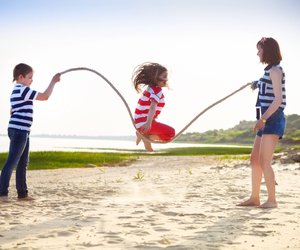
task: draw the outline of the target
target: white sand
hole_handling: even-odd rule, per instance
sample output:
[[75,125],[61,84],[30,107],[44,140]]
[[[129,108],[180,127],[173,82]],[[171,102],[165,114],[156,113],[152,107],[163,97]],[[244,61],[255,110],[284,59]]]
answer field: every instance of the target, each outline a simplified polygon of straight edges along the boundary
[[[235,205],[250,195],[250,168],[247,163],[241,161],[237,164],[220,162],[213,157],[161,157],[155,156],[140,159],[129,166],[121,167],[28,171],[28,181],[30,192],[37,200],[31,202],[17,201],[14,184],[10,189],[10,202],[0,202],[0,249],[147,249],[270,249],[300,249],[300,164],[275,165],[276,179],[279,184],[277,188],[278,209],[266,209],[238,207]],[[139,170],[145,175],[141,180],[133,180]],[[262,186],[262,203],[266,198],[266,187]]]

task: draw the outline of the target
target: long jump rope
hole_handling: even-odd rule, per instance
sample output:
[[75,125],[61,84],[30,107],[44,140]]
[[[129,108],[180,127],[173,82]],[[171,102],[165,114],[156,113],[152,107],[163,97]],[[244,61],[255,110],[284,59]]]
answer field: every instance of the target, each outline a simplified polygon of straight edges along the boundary
[[115,86],[104,76],[95,70],[85,67],[78,67],[76,68],[71,68],[60,73],[61,75],[64,74],[74,71],[89,71],[93,73],[94,73],[100,77],[112,88],[121,99],[127,110],[131,120],[132,124],[139,135],[145,140],[149,142],[154,143],[164,144],[169,143],[173,141],[178,137],[189,127],[202,115],[215,106],[219,104],[242,90],[248,86],[252,83],[248,83],[219,100],[212,104],[207,107],[198,114],[182,129],[171,139],[173,140],[166,141],[162,141],[152,140],[141,133],[136,129],[134,119],[129,106],[125,99]]

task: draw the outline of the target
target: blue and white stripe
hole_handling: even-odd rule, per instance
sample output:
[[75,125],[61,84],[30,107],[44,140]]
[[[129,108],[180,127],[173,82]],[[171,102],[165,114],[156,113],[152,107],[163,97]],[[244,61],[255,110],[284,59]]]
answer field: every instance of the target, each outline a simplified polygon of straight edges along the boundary
[[270,65],[265,68],[265,72],[263,76],[258,82],[259,93],[258,94],[258,105],[262,107],[269,107],[274,100],[275,98],[272,82],[270,78],[270,71],[272,67],[277,67],[282,71],[283,75],[282,82],[281,87],[282,85],[282,102],[280,106],[283,110],[286,106],[286,99],[285,78],[285,74],[281,66],[279,64],[277,65]]
[[11,95],[10,99],[11,107],[11,115],[8,127],[10,128],[14,128],[16,129],[29,131],[33,121],[33,100],[37,99],[38,92],[34,90],[30,89],[30,88],[19,83],[17,83],[14,88]]

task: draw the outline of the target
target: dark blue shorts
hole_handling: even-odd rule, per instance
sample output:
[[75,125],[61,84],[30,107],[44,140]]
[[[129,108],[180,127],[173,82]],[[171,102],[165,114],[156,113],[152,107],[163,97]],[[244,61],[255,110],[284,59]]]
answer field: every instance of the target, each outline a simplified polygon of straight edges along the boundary
[[[279,139],[281,139],[283,135],[285,130],[286,122],[285,116],[282,108],[280,108],[272,114],[267,120],[265,125],[263,129],[257,131],[257,136],[261,136],[260,137],[264,134],[274,134],[279,136]],[[261,110],[261,114],[265,114],[264,113],[267,109],[268,108],[262,107]]]

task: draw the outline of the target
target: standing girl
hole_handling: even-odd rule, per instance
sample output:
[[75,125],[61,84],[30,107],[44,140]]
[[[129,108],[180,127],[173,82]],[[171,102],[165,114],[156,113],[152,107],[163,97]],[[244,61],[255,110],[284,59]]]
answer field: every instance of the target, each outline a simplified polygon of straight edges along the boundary
[[15,165],[17,165],[16,172],[16,186],[18,197],[18,199],[28,200],[32,200],[32,198],[28,196],[28,191],[26,181],[26,172],[29,161],[29,139],[30,129],[33,119],[33,100],[48,100],[56,83],[60,80],[60,74],[56,74],[52,79],[48,87],[43,93],[39,93],[36,91],[31,89],[30,86],[33,81],[33,69],[28,65],[22,63],[15,66],[13,73],[13,81],[17,81],[15,85],[10,98],[11,108],[11,115],[8,127],[8,135],[10,139],[10,146],[7,160],[1,171],[0,182],[0,199],[7,200],[8,196],[8,191],[10,179]]
[[[277,207],[275,192],[275,176],[271,164],[276,145],[283,135],[286,123],[284,113],[284,109],[286,105],[285,78],[285,74],[280,64],[282,58],[279,46],[276,40],[272,38],[263,38],[257,43],[258,55],[261,63],[267,64],[264,74],[259,80],[252,83],[252,89],[258,88],[259,90],[257,104],[260,108],[261,114],[256,123],[254,129],[257,133],[255,139],[250,160],[252,168],[252,192],[249,199],[239,204],[241,206],[258,206],[261,208],[272,208]],[[268,200],[260,206],[260,191],[262,176],[264,176],[268,194]]]
[[[173,138],[175,134],[175,130],[171,127],[167,125],[157,122],[156,119],[160,113],[165,104],[162,88],[167,86],[167,80],[168,74],[167,69],[159,64],[155,63],[145,63],[137,67],[132,77],[134,86],[137,92],[140,93],[141,91],[141,86],[147,86],[138,102],[135,112],[134,120],[136,128],[146,137],[152,140],[169,141]],[[150,142],[144,139],[136,132],[137,138],[136,142],[137,146],[142,139],[147,151],[152,152],[153,150]]]

